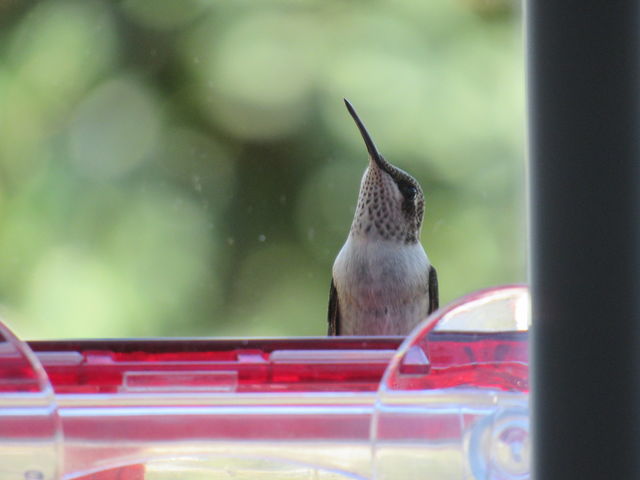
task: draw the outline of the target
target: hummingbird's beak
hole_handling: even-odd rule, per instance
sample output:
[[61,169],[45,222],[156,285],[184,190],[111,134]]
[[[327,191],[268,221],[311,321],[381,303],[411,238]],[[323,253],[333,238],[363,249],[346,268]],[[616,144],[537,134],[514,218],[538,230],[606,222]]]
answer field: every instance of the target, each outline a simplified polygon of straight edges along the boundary
[[354,120],[362,136],[367,149],[371,158],[379,168],[387,171],[387,163],[378,150],[366,128],[360,119],[351,103],[346,98],[344,100],[347,109]]

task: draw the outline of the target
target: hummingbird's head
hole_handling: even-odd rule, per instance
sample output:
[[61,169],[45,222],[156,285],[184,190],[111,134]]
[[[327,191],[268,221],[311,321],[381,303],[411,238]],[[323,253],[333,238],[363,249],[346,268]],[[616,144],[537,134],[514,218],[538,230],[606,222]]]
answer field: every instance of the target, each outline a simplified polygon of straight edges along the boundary
[[345,99],[345,103],[363,138],[370,156],[370,161],[362,179],[357,206],[351,229],[352,233],[375,238],[398,241],[409,244],[418,242],[424,211],[424,195],[418,182],[409,174],[387,162],[377,149],[368,132],[351,104]]

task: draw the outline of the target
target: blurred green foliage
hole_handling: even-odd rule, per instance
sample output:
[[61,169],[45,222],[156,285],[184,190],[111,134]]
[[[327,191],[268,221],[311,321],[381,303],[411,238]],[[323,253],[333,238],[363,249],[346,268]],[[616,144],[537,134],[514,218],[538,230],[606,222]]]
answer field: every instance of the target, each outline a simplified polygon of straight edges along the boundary
[[442,304],[477,288],[525,279],[522,49],[518,13],[507,0],[398,0],[393,2],[314,0],[134,0],[112,1],[85,0],[0,1],[0,298],[6,319],[25,338],[218,335],[248,336],[325,334],[326,307],[332,262],[347,235],[367,154],[360,137],[341,100],[351,99],[386,157],[419,179],[428,198],[422,240],[440,275]]

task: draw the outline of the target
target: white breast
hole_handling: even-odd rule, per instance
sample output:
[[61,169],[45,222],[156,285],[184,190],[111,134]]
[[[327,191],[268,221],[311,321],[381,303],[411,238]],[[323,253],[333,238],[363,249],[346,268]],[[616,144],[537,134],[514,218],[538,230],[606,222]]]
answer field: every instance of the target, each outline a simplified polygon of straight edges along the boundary
[[407,334],[421,320],[427,316],[429,304],[428,291],[428,276],[430,264],[426,254],[420,243],[409,245],[381,240],[372,241],[360,236],[350,235],[337,257],[333,267],[333,277],[338,294],[340,313],[340,333],[344,335],[360,335]]

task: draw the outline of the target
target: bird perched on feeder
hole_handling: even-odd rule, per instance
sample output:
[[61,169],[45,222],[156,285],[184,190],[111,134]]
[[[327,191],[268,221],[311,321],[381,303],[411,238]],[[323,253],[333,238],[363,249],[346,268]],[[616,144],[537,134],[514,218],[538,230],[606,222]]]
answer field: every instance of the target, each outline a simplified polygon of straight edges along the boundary
[[386,161],[377,149],[368,132],[351,104],[345,99],[345,103],[361,134],[369,154],[369,162],[362,179],[355,213],[349,234],[333,265],[328,314],[329,335],[407,335],[417,323],[438,308],[438,284],[436,270],[431,264],[420,242],[420,232],[424,209],[424,195],[418,182],[410,175]]

